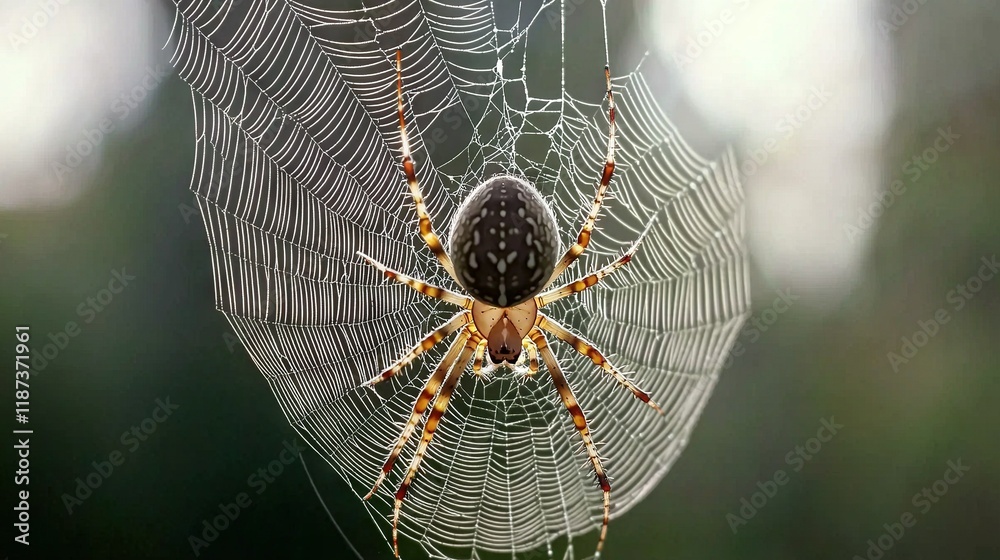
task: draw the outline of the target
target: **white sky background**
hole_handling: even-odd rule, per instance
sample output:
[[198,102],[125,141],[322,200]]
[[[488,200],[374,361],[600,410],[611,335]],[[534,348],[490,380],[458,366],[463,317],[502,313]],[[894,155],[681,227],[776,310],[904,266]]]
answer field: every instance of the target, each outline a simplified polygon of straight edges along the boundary
[[139,125],[153,91],[170,69],[160,48],[170,26],[160,2],[132,0],[3,0],[0,9],[0,115],[5,131],[0,140],[0,210],[39,208],[71,203],[91,182],[94,171],[99,168],[107,135],[100,132],[101,121],[114,134]]
[[714,130],[731,131],[737,139],[736,148],[748,204],[748,233],[754,266],[776,287],[796,290],[817,306],[836,306],[856,282],[874,226],[867,229],[861,238],[849,239],[844,224],[858,225],[859,213],[870,206],[884,182],[881,148],[892,111],[891,37],[879,33],[878,0],[807,2],[800,0],[645,0],[640,5],[640,20],[650,24],[636,39],[671,72],[652,81],[653,87],[669,89],[661,80],[677,80],[689,101]]

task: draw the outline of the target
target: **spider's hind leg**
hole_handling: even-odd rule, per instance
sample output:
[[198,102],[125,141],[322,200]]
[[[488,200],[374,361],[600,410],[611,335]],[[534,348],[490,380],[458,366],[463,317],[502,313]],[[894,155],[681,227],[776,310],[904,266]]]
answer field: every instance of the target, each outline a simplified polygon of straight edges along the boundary
[[414,431],[417,424],[433,399],[446,375],[465,346],[469,336],[466,332],[462,332],[454,342],[434,372],[423,387],[421,392],[413,406],[413,410],[405,427],[388,457],[372,489],[363,499],[368,500],[378,489],[383,481],[394,465],[406,443]]
[[462,373],[468,365],[478,344],[469,340],[468,336],[463,332],[463,336],[456,341],[454,348],[458,348],[460,343],[464,344],[461,354],[454,363],[448,376],[434,402],[433,408],[424,425],[422,436],[405,478],[396,492],[393,519],[393,541],[395,556],[399,558],[398,545],[398,522],[403,502],[436,430],[446,410],[452,394]]
[[529,334],[545,364],[564,405],[572,417],[574,424],[584,443],[589,458],[594,468],[598,483],[603,493],[603,521],[598,543],[595,558],[599,557],[605,541],[610,515],[610,495],[611,487],[600,456],[592,437],[588,422],[569,384],[547,342],[545,336],[539,328],[535,327]]
[[362,257],[366,262],[382,272],[389,279],[406,285],[425,296],[429,297],[457,305],[466,309],[471,309],[474,301],[468,297],[460,295],[443,288],[438,287],[389,268],[385,265],[358,251],[358,255]]
[[402,51],[397,49],[396,54],[397,86],[397,108],[402,147],[401,163],[414,204],[417,212],[419,232],[424,241],[443,267],[453,279],[457,280],[453,265],[440,240],[433,230],[432,223],[423,200],[410,151],[409,141],[406,129],[402,91]]

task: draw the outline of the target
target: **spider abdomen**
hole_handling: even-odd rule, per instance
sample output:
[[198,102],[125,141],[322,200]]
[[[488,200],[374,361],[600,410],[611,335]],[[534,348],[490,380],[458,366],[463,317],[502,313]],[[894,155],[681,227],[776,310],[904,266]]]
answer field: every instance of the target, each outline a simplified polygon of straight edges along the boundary
[[536,295],[544,286],[555,266],[560,251],[557,225],[554,216],[535,187],[522,179],[506,175],[491,178],[473,190],[456,214],[452,225],[449,251],[459,282],[476,299],[498,307],[514,306]]

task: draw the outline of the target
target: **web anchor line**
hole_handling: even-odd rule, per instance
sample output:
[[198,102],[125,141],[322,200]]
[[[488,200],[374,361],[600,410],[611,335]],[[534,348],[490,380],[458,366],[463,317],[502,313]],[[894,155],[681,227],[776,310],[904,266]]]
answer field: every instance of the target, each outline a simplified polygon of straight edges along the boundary
[[308,469],[304,456],[300,453],[299,458],[311,486],[316,496],[334,527],[354,555],[359,560],[365,560],[357,550],[342,529],[329,509],[318,489],[311,474]]

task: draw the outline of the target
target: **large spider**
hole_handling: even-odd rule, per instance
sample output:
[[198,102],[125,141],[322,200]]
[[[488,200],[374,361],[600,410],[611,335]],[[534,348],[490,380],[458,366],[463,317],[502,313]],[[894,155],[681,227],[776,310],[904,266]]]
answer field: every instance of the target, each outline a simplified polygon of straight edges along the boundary
[[608,65],[604,69],[609,107],[609,136],[606,160],[592,206],[574,244],[559,258],[558,230],[554,216],[533,185],[520,178],[509,175],[494,176],[474,189],[459,209],[452,223],[449,254],[434,231],[419,188],[407,137],[402,92],[402,51],[396,50],[397,105],[402,143],[402,165],[418,216],[420,234],[441,265],[472,297],[461,295],[394,271],[364,254],[359,254],[388,278],[407,285],[426,296],[457,305],[463,310],[422,339],[415,347],[368,383],[370,387],[395,375],[415,359],[455,332],[459,334],[425,385],[413,406],[412,413],[366,499],[375,494],[397,459],[429,405],[434,403],[408,471],[395,496],[393,523],[394,554],[398,558],[397,526],[403,502],[462,373],[473,358],[473,373],[482,376],[486,351],[494,365],[516,368],[531,376],[538,371],[538,354],[543,359],[555,387],[581,436],[603,494],[603,521],[595,557],[600,556],[609,523],[611,487],[582,410],[548,343],[545,332],[571,345],[647,405],[664,414],[648,394],[634,385],[606,359],[601,351],[540,311],[547,304],[587,289],[629,262],[638,247],[638,242],[612,264],[572,282],[543,292],[585,251],[615,167],[615,107]]

